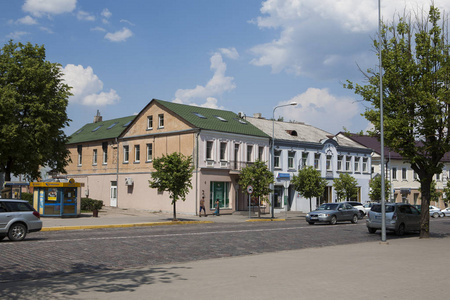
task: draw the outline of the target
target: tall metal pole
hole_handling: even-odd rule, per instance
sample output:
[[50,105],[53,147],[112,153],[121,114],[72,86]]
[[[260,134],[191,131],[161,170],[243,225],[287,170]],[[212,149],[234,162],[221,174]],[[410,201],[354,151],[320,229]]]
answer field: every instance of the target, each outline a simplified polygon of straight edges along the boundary
[[[274,174],[274,148],[275,144],[274,133],[275,115],[275,110],[280,107],[289,106],[291,105],[294,106],[298,104],[296,102],[292,102],[288,104],[281,105],[274,107],[273,112],[272,123],[272,133],[271,162],[271,166],[270,164],[272,174]],[[271,218],[274,218],[274,186],[275,185],[271,184],[272,193],[271,200]]]
[[384,159],[385,161],[384,152],[384,129],[383,106],[383,98],[382,71],[383,73],[382,64],[382,35],[381,12],[381,3],[380,5],[381,0],[378,0],[378,14],[379,22],[378,26],[379,36],[379,76],[380,110],[380,127],[381,141],[380,139],[381,145],[381,202],[382,224],[382,230],[381,241],[386,243],[386,227],[385,204],[385,168]]

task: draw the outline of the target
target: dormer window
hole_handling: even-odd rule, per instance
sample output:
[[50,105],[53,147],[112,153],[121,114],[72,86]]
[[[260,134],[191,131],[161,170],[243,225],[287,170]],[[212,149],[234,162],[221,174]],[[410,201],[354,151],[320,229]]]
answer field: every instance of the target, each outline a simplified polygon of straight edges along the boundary
[[292,136],[298,136],[297,131],[293,130],[286,130],[286,132]]
[[227,122],[227,120],[219,116],[215,115],[214,117],[215,117],[221,121],[223,122]]

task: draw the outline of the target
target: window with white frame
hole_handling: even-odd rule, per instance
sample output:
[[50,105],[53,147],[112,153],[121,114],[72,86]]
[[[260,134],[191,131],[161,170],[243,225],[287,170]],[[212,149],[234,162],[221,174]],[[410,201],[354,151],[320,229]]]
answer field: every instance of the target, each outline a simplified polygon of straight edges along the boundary
[[209,160],[213,160],[213,141],[207,141],[206,144],[206,159]]
[[413,172],[413,179],[417,181],[419,180],[418,174],[414,171]]
[[363,172],[368,172],[368,158],[363,158],[363,162],[362,169]]
[[307,152],[303,152],[302,154],[301,167],[303,168],[307,166],[308,158],[309,153]]
[[129,161],[129,147],[128,145],[124,145],[123,148],[123,161],[124,163],[128,163]]
[[317,170],[321,169],[320,168],[320,162],[321,154],[319,153],[315,153],[314,158],[314,168]]
[[337,165],[337,169],[338,171],[342,171],[343,165],[343,155],[338,155]]
[[295,157],[295,152],[293,151],[289,151],[288,154],[288,168],[290,169],[294,169],[295,165],[294,167]]
[[158,117],[158,128],[164,128],[164,114],[159,114]]
[[359,157],[355,157],[355,159],[354,168],[355,172],[360,172],[359,166],[360,162],[360,158]]
[[82,145],[78,145],[77,148],[77,152],[78,158],[77,163],[78,161],[78,166],[81,166],[82,164]]
[[331,171],[332,169],[332,155],[327,155],[326,160],[326,169],[327,171]]
[[281,166],[281,151],[279,150],[275,150],[274,153],[274,168],[280,168]]
[[147,119],[147,129],[149,130],[153,129],[153,116],[151,115],[152,116],[148,116]]
[[247,162],[252,162],[253,160],[253,145],[247,145]]
[[140,145],[135,145],[134,148],[134,154],[135,154],[134,158],[134,162],[140,162]]
[[225,161],[227,160],[226,153],[227,147],[227,143],[225,142],[221,142],[220,145],[220,159],[221,161]]
[[97,165],[97,149],[93,149],[93,165]]
[[397,180],[397,168],[393,167],[395,168],[392,168],[392,178],[393,180]]
[[258,151],[258,159],[259,161],[263,161],[264,157],[264,148],[263,146],[259,146]]
[[345,169],[348,173],[349,172],[351,171],[351,161],[352,157],[350,156],[346,156],[346,160]]
[[108,142],[103,142],[102,145],[102,149],[103,153],[102,158],[102,164],[107,164],[108,156]]
[[402,168],[402,180],[406,181],[407,179],[407,169],[406,168]]
[[146,160],[148,162],[152,161],[153,154],[153,150],[152,143],[150,143],[146,145],[146,148],[147,152],[146,150],[147,155]]
[[440,174],[438,173],[434,175],[436,175],[436,181],[440,181]]

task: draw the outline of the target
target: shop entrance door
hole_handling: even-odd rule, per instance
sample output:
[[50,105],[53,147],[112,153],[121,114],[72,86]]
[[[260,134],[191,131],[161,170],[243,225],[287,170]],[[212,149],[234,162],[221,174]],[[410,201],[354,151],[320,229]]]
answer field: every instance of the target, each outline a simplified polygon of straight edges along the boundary
[[117,207],[117,181],[111,181],[110,196],[110,206],[113,207]]

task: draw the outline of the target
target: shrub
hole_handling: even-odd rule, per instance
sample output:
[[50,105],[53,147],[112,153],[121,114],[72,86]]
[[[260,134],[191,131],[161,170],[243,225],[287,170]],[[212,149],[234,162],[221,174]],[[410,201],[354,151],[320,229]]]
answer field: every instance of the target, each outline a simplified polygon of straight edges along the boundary
[[25,200],[29,202],[31,206],[32,205],[33,207],[33,195],[32,193],[28,193],[22,192],[21,195],[21,200]]
[[81,210],[88,211],[100,210],[101,209],[103,205],[103,201],[101,200],[97,200],[89,198],[81,198]]

